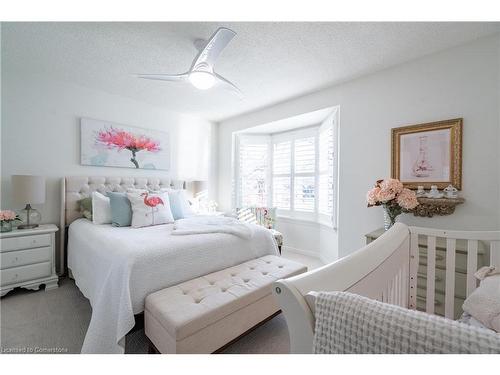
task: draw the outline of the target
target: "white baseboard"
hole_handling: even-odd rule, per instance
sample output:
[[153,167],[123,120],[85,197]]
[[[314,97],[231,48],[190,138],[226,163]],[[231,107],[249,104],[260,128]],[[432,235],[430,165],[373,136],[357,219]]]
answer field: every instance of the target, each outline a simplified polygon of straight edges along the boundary
[[285,246],[282,246],[283,251],[296,253],[299,254],[308,256],[316,258],[320,260],[322,260],[317,252],[314,252],[306,250],[296,248],[284,245]]

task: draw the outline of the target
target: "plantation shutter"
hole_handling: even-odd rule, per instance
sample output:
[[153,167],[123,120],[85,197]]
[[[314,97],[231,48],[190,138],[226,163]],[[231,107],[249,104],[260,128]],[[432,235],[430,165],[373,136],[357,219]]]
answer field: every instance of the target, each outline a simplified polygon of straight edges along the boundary
[[319,162],[318,213],[323,216],[328,220],[333,223],[334,219],[335,189],[336,184],[335,177],[335,165],[334,161],[335,153],[334,147],[335,143],[334,136],[335,136],[334,127],[335,116],[331,116],[323,122],[319,129],[319,138],[318,142],[319,146]]
[[291,210],[291,141],[283,141],[285,142],[274,143],[273,148],[273,207],[283,210]]
[[238,202],[240,207],[255,207],[253,206],[263,207],[267,206],[267,198],[269,191],[269,183],[268,178],[270,154],[269,145],[269,137],[253,136],[240,136],[238,150],[238,178],[239,185],[238,192]]
[[311,137],[299,138],[294,141],[294,210],[306,212],[315,212],[315,186],[316,144],[316,140],[314,136]]

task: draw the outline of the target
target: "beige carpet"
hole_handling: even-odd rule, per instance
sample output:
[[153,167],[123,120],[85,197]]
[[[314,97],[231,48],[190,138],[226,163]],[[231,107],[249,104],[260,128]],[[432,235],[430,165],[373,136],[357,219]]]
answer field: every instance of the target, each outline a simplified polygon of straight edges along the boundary
[[[19,289],[9,293],[0,300],[0,352],[5,353],[15,350],[20,352],[27,351],[39,352],[54,348],[59,352],[79,354],[91,316],[91,308],[88,301],[77,288],[72,280],[64,279],[59,282],[61,287],[50,291],[31,291]],[[288,353],[289,347],[288,333],[284,316],[280,314],[231,345],[223,353],[236,353],[240,354],[249,353],[259,354],[272,353]],[[142,329],[127,335],[126,343],[126,353],[147,353],[148,349],[146,338]]]

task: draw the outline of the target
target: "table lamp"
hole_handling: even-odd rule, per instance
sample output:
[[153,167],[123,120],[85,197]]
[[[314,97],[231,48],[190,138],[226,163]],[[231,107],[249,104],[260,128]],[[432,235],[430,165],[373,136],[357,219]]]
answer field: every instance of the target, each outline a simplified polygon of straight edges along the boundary
[[188,186],[189,190],[193,195],[193,199],[191,200],[194,210],[199,213],[206,211],[206,207],[201,207],[203,206],[203,202],[206,198],[208,193],[207,189],[207,185],[208,185],[206,181],[191,181]]
[[18,229],[30,229],[38,227],[38,224],[41,220],[41,214],[35,209],[31,207],[31,204],[41,204],[45,203],[46,191],[45,178],[41,176],[21,175],[13,175],[11,181],[14,203],[19,204],[26,204],[25,208],[18,213],[23,223],[24,224],[18,226]]
[[202,198],[206,196],[207,194],[208,185],[207,181],[193,181],[191,182],[192,190],[193,194],[195,198]]

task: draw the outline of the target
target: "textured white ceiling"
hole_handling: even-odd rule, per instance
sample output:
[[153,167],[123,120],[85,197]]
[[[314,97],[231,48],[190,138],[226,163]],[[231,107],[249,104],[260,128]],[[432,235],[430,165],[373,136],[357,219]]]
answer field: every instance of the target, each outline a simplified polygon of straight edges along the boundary
[[[39,74],[133,98],[176,111],[185,112],[217,121],[272,104],[407,61],[487,35],[500,32],[500,23],[255,23],[166,23],[2,23],[2,69],[7,75],[10,70]],[[197,52],[192,41],[209,37],[220,26],[230,27],[238,33],[225,50],[216,65],[216,71],[239,86],[245,95],[243,101],[224,89],[199,91],[187,84],[142,80],[132,77],[131,73],[180,73],[187,70]]]

